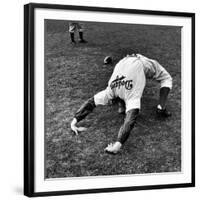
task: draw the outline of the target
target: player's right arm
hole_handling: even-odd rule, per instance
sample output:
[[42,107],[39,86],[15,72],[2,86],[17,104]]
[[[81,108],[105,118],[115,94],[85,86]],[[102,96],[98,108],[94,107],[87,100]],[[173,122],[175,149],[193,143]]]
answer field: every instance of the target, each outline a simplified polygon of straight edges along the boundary
[[127,140],[128,139],[131,132],[136,122],[137,117],[139,113],[139,109],[130,109],[126,114],[126,116],[123,124],[120,129],[118,133],[118,137],[116,142],[113,145],[112,143],[108,145],[105,149],[105,150],[107,153],[111,153],[115,154],[119,152],[122,146]]

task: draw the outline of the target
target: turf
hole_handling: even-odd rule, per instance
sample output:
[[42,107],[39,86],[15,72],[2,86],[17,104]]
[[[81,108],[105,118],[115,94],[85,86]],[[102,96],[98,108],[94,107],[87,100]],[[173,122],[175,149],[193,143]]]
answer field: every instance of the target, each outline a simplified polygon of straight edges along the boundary
[[[138,25],[90,22],[83,23],[85,29],[84,36],[88,43],[84,44],[70,44],[67,21],[51,20],[45,20],[45,74],[46,78],[45,99],[45,156],[46,178],[53,178],[106,175],[131,174],[157,173],[164,172],[174,172],[181,171],[181,28],[177,27],[145,25]],[[168,108],[173,114],[171,118],[163,120],[156,117],[155,112],[159,91],[159,84],[152,81],[148,81],[143,94],[142,103],[142,107],[138,121],[129,138],[118,155],[110,155],[105,153],[104,150],[108,143],[116,141],[118,131],[123,122],[124,116],[117,113],[117,106],[104,106],[98,107],[79,124],[88,128],[87,131],[75,136],[70,129],[70,124],[74,114],[83,102],[105,88],[114,67],[103,66],[102,62],[105,56],[110,55],[114,57],[114,64],[126,55],[126,54],[139,53],[157,60],[169,71],[173,78],[173,88],[169,96],[168,104]]]

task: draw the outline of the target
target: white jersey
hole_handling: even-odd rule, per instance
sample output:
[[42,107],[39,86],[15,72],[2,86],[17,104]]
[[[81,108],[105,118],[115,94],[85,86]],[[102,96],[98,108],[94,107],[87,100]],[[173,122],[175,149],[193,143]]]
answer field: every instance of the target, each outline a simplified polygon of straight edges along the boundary
[[124,100],[126,105],[126,111],[133,109],[140,108],[140,101],[146,82],[146,78],[154,79],[160,82],[162,87],[167,87],[172,88],[172,79],[168,72],[155,60],[150,59],[142,55],[138,54],[132,54],[134,55],[129,55],[124,58],[117,63],[115,67],[112,75],[108,83],[107,89],[95,95],[95,101],[96,105],[99,104],[104,104],[108,103],[108,100],[113,98],[118,97]]

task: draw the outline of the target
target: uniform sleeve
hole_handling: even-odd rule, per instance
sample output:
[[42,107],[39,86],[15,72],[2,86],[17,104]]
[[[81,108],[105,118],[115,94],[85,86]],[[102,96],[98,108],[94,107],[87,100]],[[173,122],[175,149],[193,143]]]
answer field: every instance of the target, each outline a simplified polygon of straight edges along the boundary
[[81,121],[83,119],[90,113],[91,113],[96,106],[94,100],[94,98],[91,98],[89,99],[85,102],[83,104],[75,114],[74,118],[78,119],[77,120],[77,122]]

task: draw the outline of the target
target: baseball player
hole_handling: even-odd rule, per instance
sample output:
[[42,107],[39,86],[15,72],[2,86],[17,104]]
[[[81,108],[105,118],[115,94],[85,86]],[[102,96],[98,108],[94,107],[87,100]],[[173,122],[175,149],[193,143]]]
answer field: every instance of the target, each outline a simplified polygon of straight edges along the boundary
[[[155,60],[151,59],[139,54],[131,54],[133,55],[128,55],[118,62],[116,65],[109,81],[106,89],[98,93],[84,103],[76,113],[71,123],[71,128],[77,135],[79,131],[83,131],[86,129],[82,127],[77,127],[77,123],[86,117],[96,106],[101,105],[108,105],[113,99],[120,98],[124,102],[126,115],[125,116],[124,122],[120,129],[118,133],[117,141],[108,145],[105,149],[106,152],[115,154],[119,152],[122,146],[128,138],[133,127],[134,127],[141,105],[141,99],[142,95],[146,82],[146,78],[154,79],[160,83],[160,95],[159,102],[157,106],[157,115],[164,117],[168,117],[172,114],[166,110],[166,105],[167,97],[172,87],[172,78],[168,72]],[[124,104],[120,103],[122,111],[124,108],[122,105]]]
[[79,39],[80,37],[79,42],[82,43],[86,43],[87,41],[83,39],[83,29],[81,25],[77,22],[70,22],[69,25],[69,30],[71,41],[72,43],[76,43],[74,37],[75,30],[76,31],[80,32],[79,33]]

